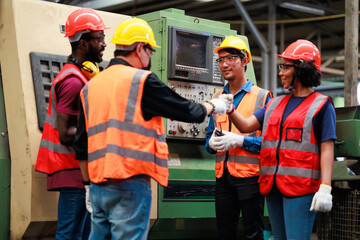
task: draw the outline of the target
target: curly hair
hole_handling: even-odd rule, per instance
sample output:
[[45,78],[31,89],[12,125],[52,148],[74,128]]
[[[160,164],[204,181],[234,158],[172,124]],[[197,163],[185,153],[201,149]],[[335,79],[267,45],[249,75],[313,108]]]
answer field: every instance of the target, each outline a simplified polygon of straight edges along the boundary
[[321,76],[322,76],[321,72],[317,69],[312,61],[297,60],[293,62],[296,64],[294,75],[294,76],[299,79],[300,83],[305,87],[316,87],[320,85],[321,83]]

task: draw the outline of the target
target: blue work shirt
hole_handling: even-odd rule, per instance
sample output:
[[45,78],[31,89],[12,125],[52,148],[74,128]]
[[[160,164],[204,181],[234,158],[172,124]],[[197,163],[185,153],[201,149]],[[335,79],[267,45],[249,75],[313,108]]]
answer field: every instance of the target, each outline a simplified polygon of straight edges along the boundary
[[[244,140],[242,148],[249,151],[256,153],[259,153],[261,148],[261,143],[262,137],[260,136],[256,137],[244,136]],[[234,103],[235,109],[236,109],[246,93],[251,91],[251,86],[252,88],[253,84],[249,79],[241,88],[239,91],[234,94],[233,105]],[[215,128],[212,113],[210,116],[209,124],[207,129],[206,138],[206,142],[205,146],[207,151],[210,153],[215,153],[217,152],[210,148],[209,144],[209,140]],[[228,94],[230,93],[229,88],[229,84],[227,83],[224,88],[224,92]],[[271,98],[272,97],[268,94],[266,101],[266,105],[268,102]]]

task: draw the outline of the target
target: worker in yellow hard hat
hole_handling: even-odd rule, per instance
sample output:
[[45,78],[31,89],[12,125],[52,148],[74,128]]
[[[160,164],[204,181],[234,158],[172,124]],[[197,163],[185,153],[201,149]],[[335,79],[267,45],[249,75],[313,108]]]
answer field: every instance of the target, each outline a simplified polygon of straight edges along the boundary
[[261,131],[255,131],[251,133],[242,133],[231,123],[229,116],[235,112],[245,116],[248,116],[261,108],[270,100],[271,96],[270,92],[254,85],[245,75],[247,65],[251,60],[251,55],[247,44],[240,37],[230,36],[223,41],[219,47],[214,49],[215,53],[218,54],[218,62],[221,73],[228,82],[221,92],[217,92],[212,98],[217,99],[227,94],[233,94],[233,107],[228,111],[226,115],[219,115],[213,114],[210,118],[209,124],[207,130],[206,149],[211,153],[216,153],[215,176],[216,174],[216,190],[215,199],[216,215],[219,235],[219,239],[237,239],[238,220],[241,212],[246,239],[264,239],[263,233],[264,227],[263,221],[264,209],[264,198],[260,193],[258,181],[260,173],[259,160],[258,158],[260,149],[261,137]]
[[[109,67],[93,78],[83,89],[80,95],[84,114],[80,116],[78,131],[76,135],[75,148],[78,159],[88,162],[88,174],[90,181],[90,195],[92,207],[92,227],[90,239],[104,239],[104,236],[109,236],[113,239],[146,239],[149,227],[151,199],[150,177],[163,186],[168,186],[168,148],[165,138],[165,130],[162,117],[187,122],[202,122],[211,113],[224,114],[231,106],[231,102],[225,99],[215,99],[201,104],[189,101],[181,97],[168,87],[150,71],[151,58],[160,48],[156,43],[152,29],[146,21],[136,18],[132,18],[121,23],[117,28],[111,41],[117,46],[114,54],[115,58],[111,59]],[[88,139],[86,146],[81,143],[83,138]]]

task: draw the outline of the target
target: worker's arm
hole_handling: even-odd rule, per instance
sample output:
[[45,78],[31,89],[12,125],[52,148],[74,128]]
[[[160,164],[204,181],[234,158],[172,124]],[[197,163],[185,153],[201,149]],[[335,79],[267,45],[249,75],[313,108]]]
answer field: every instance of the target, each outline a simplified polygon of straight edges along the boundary
[[84,183],[88,183],[90,181],[89,177],[88,168],[88,161],[86,160],[79,160],[80,168],[82,174],[83,180]]
[[332,206],[332,200],[331,189],[332,191],[331,183],[331,179],[333,166],[334,156],[334,144],[332,140],[328,140],[320,144],[320,157],[321,179],[321,184],[318,191],[314,195],[310,209],[310,211],[318,211],[327,212],[331,210]]
[[83,181],[85,182],[89,182],[88,167],[88,159],[87,150],[88,142],[86,129],[85,122],[84,112],[82,106],[80,108],[80,112],[77,130],[73,143],[73,147],[75,150],[75,159],[79,160],[80,168],[83,177]]
[[74,139],[76,133],[77,117],[78,116],[62,113],[57,113],[57,123],[59,134],[60,143],[67,146],[71,146]]
[[255,116],[253,115],[247,118],[244,118],[241,114],[236,111],[233,111],[229,116],[232,122],[241,132],[246,133],[252,132],[260,129],[261,127],[259,122]]
[[59,137],[61,144],[68,146],[72,146],[71,145],[74,139],[76,133],[77,123],[79,112],[79,100],[78,102],[80,92],[83,86],[83,82],[76,76],[71,75],[55,86],[55,90],[57,99],[57,105],[56,109],[57,113],[57,126],[59,133]]
[[[155,116],[160,116],[175,120],[186,122],[190,122],[199,123],[203,122],[206,116],[212,112],[214,107],[209,103],[197,103],[186,99],[181,96],[167,86],[157,78],[155,74],[150,74],[147,78],[144,85],[143,95],[141,103],[141,107],[143,116],[145,120],[149,120]],[[217,110],[215,106],[215,112],[221,109],[219,105]],[[217,105],[216,101],[215,105]]]
[[74,138],[73,144],[73,148],[74,148],[76,153],[75,158],[75,159],[80,160],[88,160],[87,147],[88,149],[88,141],[86,129],[84,112],[82,106],[80,108],[80,113],[77,128],[76,134]]
[[333,140],[329,140],[320,144],[320,162],[321,174],[322,184],[325,184],[331,186],[331,182],[333,166],[334,158],[334,144]]
[[266,101],[264,107],[259,110],[249,117],[247,118],[244,117],[236,111],[233,111],[233,112],[229,114],[229,116],[233,124],[237,127],[239,131],[245,133],[249,133],[257,130],[261,130],[262,126],[262,122],[265,114],[266,106],[270,100],[272,96],[273,95],[269,92],[266,98]]
[[330,211],[332,207],[331,182],[332,172],[333,168],[334,154],[334,141],[336,137],[335,129],[336,121],[335,111],[332,103],[329,99],[328,101],[322,108],[316,116],[313,122],[313,129],[315,129],[315,137],[319,143],[320,157],[321,185],[318,190],[314,195],[310,209],[310,211],[321,211],[326,212]]

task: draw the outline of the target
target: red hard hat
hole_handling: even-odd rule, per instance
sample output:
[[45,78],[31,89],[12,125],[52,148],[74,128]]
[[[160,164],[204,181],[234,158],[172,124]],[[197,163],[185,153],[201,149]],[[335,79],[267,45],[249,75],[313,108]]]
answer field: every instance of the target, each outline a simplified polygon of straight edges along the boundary
[[288,46],[285,50],[281,55],[277,54],[277,56],[288,59],[295,60],[314,61],[314,64],[317,69],[320,70],[321,60],[321,56],[320,52],[316,46],[311,42],[307,40],[301,39],[300,39]]
[[82,8],[76,10],[70,14],[66,22],[65,29],[65,37],[69,37],[73,36],[76,32],[86,30],[99,31],[107,29],[104,24],[101,18],[93,9],[87,8]]

